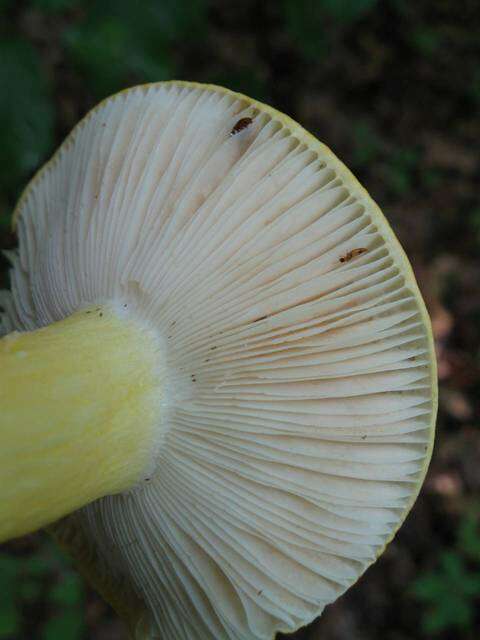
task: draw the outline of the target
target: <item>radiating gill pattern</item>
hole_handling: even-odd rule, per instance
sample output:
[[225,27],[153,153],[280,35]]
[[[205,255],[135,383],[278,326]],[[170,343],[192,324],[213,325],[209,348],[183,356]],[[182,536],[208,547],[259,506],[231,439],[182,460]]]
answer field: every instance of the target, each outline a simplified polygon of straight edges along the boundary
[[[34,328],[66,316],[85,302],[120,299],[158,330],[168,354],[167,432],[154,477],[126,495],[106,497],[68,519],[98,552],[99,575],[109,568],[120,581],[127,579],[146,605],[137,638],[254,640],[272,638],[278,630],[291,631],[313,619],[362,574],[392,536],[415,497],[428,458],[432,413],[431,350],[417,288],[398,246],[376,206],[340,163],[298,126],[239,96],[193,85],[165,84],[131,90],[103,103],[78,126],[48,166],[34,180],[21,201],[18,214],[21,253],[12,255],[12,294],[1,294],[3,331]],[[251,124],[234,135],[229,134],[241,118],[252,118]]]

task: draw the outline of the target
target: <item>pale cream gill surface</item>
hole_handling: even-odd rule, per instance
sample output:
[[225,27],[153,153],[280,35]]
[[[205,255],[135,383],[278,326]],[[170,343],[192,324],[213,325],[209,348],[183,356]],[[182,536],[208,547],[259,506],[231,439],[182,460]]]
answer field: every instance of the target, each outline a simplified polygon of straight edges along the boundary
[[[102,103],[78,127],[24,195],[18,209],[19,254],[12,254],[12,293],[2,293],[3,331],[33,329],[64,317],[86,302],[126,300],[138,317],[157,329],[167,357],[167,430],[154,476],[130,493],[104,498],[72,515],[65,524],[90,545],[97,575],[111,574],[121,590],[126,583],[143,601],[143,613],[134,613],[137,638],[254,640],[271,638],[277,630],[291,631],[311,620],[361,575],[396,531],[418,492],[431,452],[436,405],[435,368],[429,322],[408,263],[378,208],[334,155],[285,116],[249,99],[217,88],[185,83],[166,83],[132,89]],[[236,122],[252,117],[251,125],[231,136]],[[342,263],[340,259],[358,247],[367,250]]]

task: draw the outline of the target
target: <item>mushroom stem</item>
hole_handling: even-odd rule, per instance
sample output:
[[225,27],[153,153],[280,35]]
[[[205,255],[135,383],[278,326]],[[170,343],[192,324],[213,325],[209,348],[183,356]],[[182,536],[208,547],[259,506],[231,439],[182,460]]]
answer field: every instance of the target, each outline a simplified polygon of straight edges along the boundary
[[162,397],[158,339],[155,334],[113,307],[106,306],[80,310],[66,319],[32,332],[13,333],[0,340],[0,485],[3,491],[0,506],[0,542],[35,530],[98,498],[127,490],[151,474],[155,452],[159,441],[160,407]]

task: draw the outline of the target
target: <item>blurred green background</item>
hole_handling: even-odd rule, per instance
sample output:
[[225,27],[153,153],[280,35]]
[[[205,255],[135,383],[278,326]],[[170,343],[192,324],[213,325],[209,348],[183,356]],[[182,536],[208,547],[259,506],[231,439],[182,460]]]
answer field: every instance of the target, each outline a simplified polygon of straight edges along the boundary
[[[0,0],[0,247],[13,248],[16,240],[10,231],[10,214],[22,188],[75,124],[98,100],[129,85],[164,79],[187,79],[221,84],[258,98],[289,114],[328,145],[350,167],[382,207],[410,257],[432,317],[437,344],[441,395],[437,445],[425,487],[405,525],[382,557],[348,593],[325,612],[321,619],[294,636],[306,640],[376,640],[448,639],[475,640],[480,637],[480,353],[480,199],[480,6],[477,0],[383,0],[245,0],[239,2],[216,0],[153,0],[142,2],[122,0]],[[36,534],[0,547],[0,640],[122,640],[128,636],[108,606],[93,593],[45,534]],[[8,287],[7,262],[1,259],[0,288]]]

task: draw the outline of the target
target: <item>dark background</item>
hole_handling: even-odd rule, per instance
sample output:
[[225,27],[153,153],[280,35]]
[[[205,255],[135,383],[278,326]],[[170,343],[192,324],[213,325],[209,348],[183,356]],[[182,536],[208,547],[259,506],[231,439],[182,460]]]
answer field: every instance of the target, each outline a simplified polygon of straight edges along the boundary
[[[187,79],[220,84],[250,95],[286,112],[328,145],[352,169],[384,211],[409,255],[432,317],[438,352],[441,393],[436,448],[425,486],[406,523],[382,557],[346,595],[328,609],[321,619],[295,636],[307,640],[380,640],[450,639],[473,640],[480,637],[480,409],[479,405],[480,249],[480,5],[477,0],[383,0],[280,0],[276,1],[162,0],[139,2],[132,0],[32,0],[28,2],[0,0],[0,247],[16,246],[9,226],[12,207],[32,173],[47,159],[75,123],[101,98],[132,84],[165,79]],[[86,586],[45,534],[36,534],[0,547],[0,640],[125,640],[123,627],[106,604]],[[1,258],[0,288],[8,287],[7,262]]]

